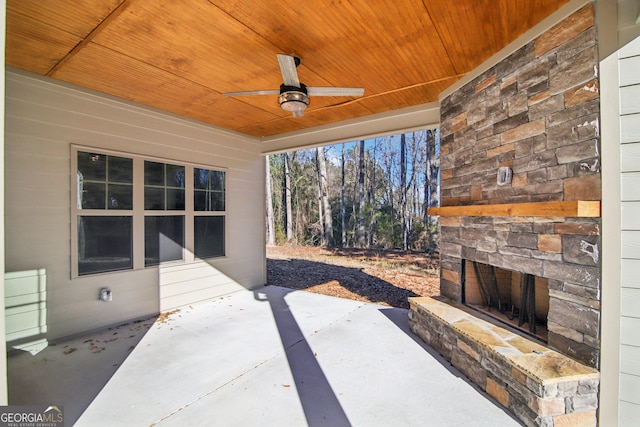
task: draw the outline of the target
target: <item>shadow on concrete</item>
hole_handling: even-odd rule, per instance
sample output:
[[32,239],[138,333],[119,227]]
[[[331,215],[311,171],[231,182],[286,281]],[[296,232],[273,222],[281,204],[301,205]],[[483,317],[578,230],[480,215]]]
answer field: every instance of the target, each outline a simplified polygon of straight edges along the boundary
[[406,310],[400,310],[393,308],[381,308],[377,310],[398,327],[403,332],[421,347],[450,372],[455,376],[462,379],[470,384],[476,386],[472,382],[468,381],[467,378],[454,367],[436,351],[431,347],[429,346],[410,330],[407,312]]
[[268,302],[271,309],[295,384],[308,426],[312,427],[319,426],[346,427],[351,425],[345,412],[342,407],[292,313],[285,299],[286,295],[291,292],[273,288],[265,287],[258,292],[254,292],[254,298],[259,301]]
[[408,317],[406,311],[393,308],[380,308],[379,311],[415,342],[418,344],[453,375],[460,380],[465,382],[478,391],[478,394],[497,407],[505,414],[517,423],[522,423],[514,414],[506,409],[496,400],[490,396],[476,384],[471,381],[448,361],[411,331],[408,321]]
[[9,405],[57,405],[64,408],[65,425],[72,426],[80,417],[155,322],[158,317],[154,316],[140,319],[80,335],[50,344],[36,354],[25,351],[15,350],[10,352],[7,358]]
[[303,290],[319,285],[332,282],[359,296],[372,303],[384,303],[393,307],[408,308],[408,297],[419,296],[411,291],[394,285],[384,280],[366,273],[360,268],[354,268],[296,258],[287,260],[279,259],[267,259],[267,284],[285,287],[290,289]]

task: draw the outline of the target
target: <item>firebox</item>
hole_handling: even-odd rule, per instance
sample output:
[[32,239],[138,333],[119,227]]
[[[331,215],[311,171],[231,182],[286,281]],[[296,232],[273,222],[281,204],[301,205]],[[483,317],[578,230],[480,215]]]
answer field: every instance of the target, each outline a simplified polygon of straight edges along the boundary
[[548,279],[533,275],[509,270],[465,259],[464,266],[463,296],[462,302],[466,305],[524,333],[548,343],[547,319],[549,311],[549,286]]

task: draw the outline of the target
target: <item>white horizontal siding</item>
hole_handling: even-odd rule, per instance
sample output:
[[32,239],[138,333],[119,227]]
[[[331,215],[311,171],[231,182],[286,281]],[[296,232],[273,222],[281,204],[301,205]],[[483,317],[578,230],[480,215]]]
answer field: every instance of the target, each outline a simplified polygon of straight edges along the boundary
[[622,257],[630,259],[640,259],[640,230],[634,231],[621,231],[622,251]]
[[619,415],[620,421],[618,425],[620,427],[630,426],[633,427],[638,425],[637,420],[640,420],[640,405],[622,401],[620,403],[620,411]]
[[640,201],[636,201],[632,202],[622,202],[621,221],[621,228],[624,230],[640,230]]
[[640,85],[634,85],[620,88],[620,99],[621,103],[620,112],[623,115],[640,113]]
[[624,143],[640,142],[640,120],[638,120],[638,115],[635,114],[620,116],[621,136],[621,142]]
[[620,371],[631,375],[635,375],[640,377],[640,347],[626,345],[622,345],[621,348]]
[[620,117],[621,144],[620,149],[621,185],[621,240],[622,248],[620,295],[620,343],[619,412],[619,425],[640,425],[640,274],[640,199],[640,38],[637,38],[619,51]]
[[621,343],[627,345],[636,346],[636,343],[640,342],[640,319],[635,317],[631,317],[621,316]]
[[[158,112],[49,79],[11,69],[6,72],[5,166],[6,186],[5,207],[6,271],[46,268],[48,284],[47,298],[48,338],[57,338],[159,312],[161,308],[176,307],[212,298],[241,289],[250,289],[264,284],[265,278],[263,198],[264,180],[264,163],[257,140],[168,114]],[[227,171],[227,256],[214,262],[203,270],[201,261],[168,268],[160,267],[82,277],[72,280],[70,244],[71,144],[222,168]],[[110,287],[114,301],[106,303],[97,299],[101,287]]]
[[620,86],[625,87],[631,85],[640,85],[640,56],[628,56],[630,57],[623,58],[619,60],[620,68]]
[[640,163],[640,143],[630,143],[621,145],[620,149],[621,155],[621,172],[628,172],[637,171],[638,167]]
[[629,172],[627,173],[623,173],[621,177],[621,201],[640,201],[640,172]]
[[622,288],[621,293],[621,314],[624,316],[640,318],[640,289],[636,288]]
[[168,311],[201,302],[205,302],[217,297],[246,289],[236,282],[233,282],[210,288],[192,291],[187,293],[183,293],[170,297],[162,298],[162,311]]
[[635,404],[636,405],[640,405],[640,376],[626,374],[622,372],[620,379],[620,399],[623,401]]
[[637,273],[640,272],[640,259],[621,259],[621,286],[627,288],[640,288],[640,274]]

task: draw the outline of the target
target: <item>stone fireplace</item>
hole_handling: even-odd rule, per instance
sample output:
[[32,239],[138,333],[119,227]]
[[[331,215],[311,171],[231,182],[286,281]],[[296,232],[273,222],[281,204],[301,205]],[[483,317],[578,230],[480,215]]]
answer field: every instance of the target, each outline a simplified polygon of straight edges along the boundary
[[[600,182],[598,61],[593,3],[589,4],[441,100],[441,207],[429,211],[440,218],[441,294],[448,302],[414,299],[409,319],[413,330],[528,425],[550,425],[561,420],[595,426],[597,403],[597,371],[600,354]],[[545,319],[532,332],[528,321],[506,327],[510,333],[497,330],[493,318],[488,325],[476,324],[468,305],[487,314],[518,315],[524,310],[522,294],[527,282],[523,277],[533,277],[534,313]],[[496,297],[489,298],[474,284],[473,263],[488,266],[507,278],[496,286],[504,288],[498,308]],[[508,346],[530,335],[546,344],[533,350],[523,350],[527,345]],[[542,365],[530,358],[542,353],[549,355],[544,375],[530,374]],[[560,366],[572,366],[571,372],[587,372],[586,376],[563,374],[544,376]],[[465,314],[453,314],[451,307],[460,307]],[[489,336],[489,344],[482,342],[481,336]],[[487,349],[492,347],[498,355],[490,355]],[[555,391],[545,388],[552,383],[556,384]]]
[[[502,62],[442,101],[441,106],[441,237],[441,294],[461,303],[463,295],[463,261],[468,260],[549,279],[548,344],[559,351],[590,366],[597,367],[599,362],[599,300],[600,296],[599,239],[600,219],[572,209],[563,210],[567,202],[600,201],[599,112],[597,73],[597,57],[592,5],[588,5],[559,25],[518,50]],[[496,182],[500,166],[513,170],[511,184],[501,185]],[[545,210],[549,202],[556,202],[557,212]],[[495,210],[483,212],[484,205],[490,206]],[[468,210],[447,209],[474,206]]]

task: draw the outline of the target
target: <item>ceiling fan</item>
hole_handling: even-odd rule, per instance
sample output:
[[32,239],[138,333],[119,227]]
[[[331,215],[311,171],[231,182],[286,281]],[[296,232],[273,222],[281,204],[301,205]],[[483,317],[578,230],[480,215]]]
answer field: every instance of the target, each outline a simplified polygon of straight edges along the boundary
[[222,93],[223,95],[233,97],[233,96],[266,95],[279,94],[278,101],[279,105],[283,110],[291,112],[294,118],[303,116],[305,109],[309,106],[310,96],[344,96],[359,97],[364,95],[364,88],[332,87],[317,87],[307,86],[299,81],[296,68],[300,63],[300,58],[288,55],[277,54],[279,64],[283,79],[280,89],[266,90],[258,90]]

